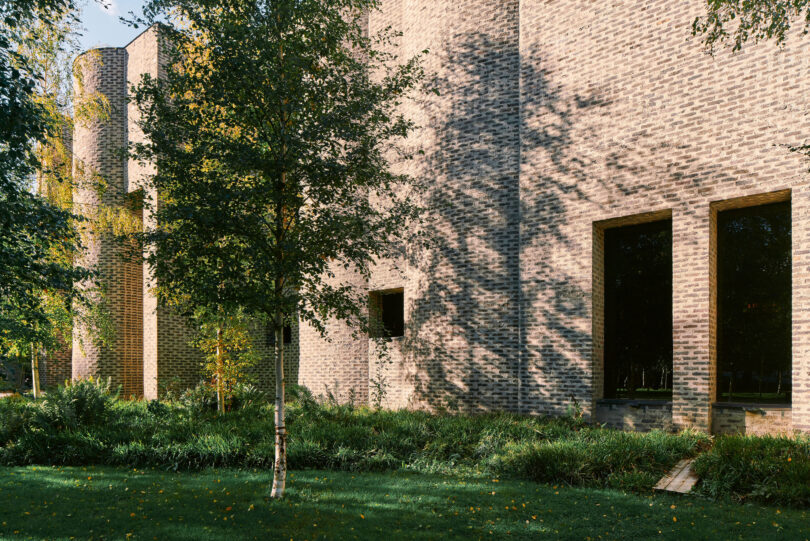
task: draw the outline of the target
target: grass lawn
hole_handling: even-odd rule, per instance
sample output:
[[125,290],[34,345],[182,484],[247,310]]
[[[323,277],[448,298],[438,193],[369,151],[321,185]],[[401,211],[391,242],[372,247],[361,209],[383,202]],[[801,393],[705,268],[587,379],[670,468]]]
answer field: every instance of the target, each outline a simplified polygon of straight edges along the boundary
[[312,471],[292,471],[287,500],[265,501],[271,475],[265,471],[209,470],[198,473],[173,473],[102,467],[21,467],[0,469],[0,539],[303,539],[466,539],[809,539],[810,527],[806,511],[715,503],[691,497],[625,495],[617,491],[542,485],[526,481],[471,479],[399,473],[379,474]]

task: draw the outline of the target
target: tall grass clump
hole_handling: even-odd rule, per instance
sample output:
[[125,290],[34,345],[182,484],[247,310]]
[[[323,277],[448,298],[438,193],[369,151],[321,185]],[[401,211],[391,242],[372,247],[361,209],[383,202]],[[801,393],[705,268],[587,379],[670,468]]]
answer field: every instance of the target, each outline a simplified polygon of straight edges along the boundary
[[[481,415],[435,414],[419,411],[390,411],[316,401],[306,389],[293,387],[287,415],[289,468],[298,469],[324,469],[363,472],[399,470],[460,475],[494,475],[550,482],[648,491],[662,474],[682,458],[695,455],[708,445],[708,437],[699,433],[626,433],[588,424],[576,416],[543,418],[494,413]],[[0,462],[7,464],[98,464],[188,470],[216,467],[272,468],[274,455],[273,409],[265,394],[248,386],[236,393],[230,412],[217,416],[210,391],[202,385],[168,401],[120,401],[98,382],[56,390],[44,402],[21,399],[0,401]]]
[[694,469],[701,480],[699,490],[704,494],[716,499],[731,499],[739,501],[756,501],[761,503],[807,507],[810,503],[810,438],[802,434],[794,437],[780,436],[753,436],[732,435],[718,437],[710,451],[699,456],[694,463]]

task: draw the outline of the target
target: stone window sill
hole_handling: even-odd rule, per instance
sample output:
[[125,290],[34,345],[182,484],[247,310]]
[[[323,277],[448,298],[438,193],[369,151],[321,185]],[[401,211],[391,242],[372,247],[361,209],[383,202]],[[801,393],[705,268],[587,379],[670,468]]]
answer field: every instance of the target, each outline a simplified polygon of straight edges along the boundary
[[791,410],[792,408],[791,404],[779,404],[745,403],[723,402],[716,402],[712,404],[712,408],[727,409],[740,409],[746,411],[757,413],[760,413],[768,411],[780,411]]
[[598,399],[596,402],[597,406],[622,405],[634,408],[645,407],[669,407],[673,404],[671,400],[634,399]]

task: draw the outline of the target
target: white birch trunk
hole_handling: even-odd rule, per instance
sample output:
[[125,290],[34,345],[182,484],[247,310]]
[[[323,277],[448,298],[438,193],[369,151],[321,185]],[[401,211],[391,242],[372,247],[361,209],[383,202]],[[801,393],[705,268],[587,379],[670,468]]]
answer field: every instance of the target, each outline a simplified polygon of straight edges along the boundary
[[286,433],[284,407],[284,386],[283,321],[280,315],[277,315],[275,326],[276,347],[275,372],[275,453],[274,473],[271,497],[275,499],[282,499],[285,491],[287,470],[286,457]]
[[36,351],[36,347],[34,343],[31,346],[32,374],[32,387],[33,395],[34,399],[38,399],[41,395],[38,357]]
[[217,394],[217,410],[219,415],[223,414],[225,410],[224,395],[224,390],[222,356],[222,329],[218,325],[217,330],[216,368],[217,372],[216,390]]

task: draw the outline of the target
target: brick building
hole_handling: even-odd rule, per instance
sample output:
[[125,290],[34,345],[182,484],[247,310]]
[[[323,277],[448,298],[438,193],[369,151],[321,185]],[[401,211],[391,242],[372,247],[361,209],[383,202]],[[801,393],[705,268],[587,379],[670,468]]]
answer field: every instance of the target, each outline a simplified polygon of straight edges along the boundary
[[[367,399],[383,377],[388,384],[384,402],[391,407],[455,408],[465,411],[509,410],[528,414],[561,414],[578,407],[588,418],[633,429],[693,427],[709,431],[773,432],[810,429],[810,236],[807,162],[786,147],[803,143],[810,79],[801,75],[810,60],[810,41],[797,36],[780,49],[768,43],[711,58],[690,34],[691,23],[705,8],[700,0],[589,1],[493,0],[388,0],[367,20],[371,33],[389,25],[402,32],[398,50],[403,58],[429,48],[426,65],[441,93],[410,104],[408,114],[422,127],[414,140],[426,153],[408,171],[431,180],[429,224],[436,241],[430,248],[378,266],[369,282],[342,271],[336,279],[367,291],[372,309],[391,336],[389,362],[381,362],[373,340],[356,338],[342,324],[329,324],[330,343],[304,324],[292,333],[290,378],[318,392]],[[73,375],[112,373],[136,393],[154,397],[159,379],[194,372],[198,361],[187,347],[182,324],[154,304],[145,269],[108,260],[105,246],[87,252],[118,290],[116,320],[125,333],[112,349],[73,352]],[[775,246],[776,217],[787,225],[784,302],[767,302],[773,320],[788,314],[787,332],[772,347],[773,359],[761,355],[759,373],[745,373],[733,357],[724,325],[731,308],[726,263],[737,250],[733,232],[745,223],[760,223]],[[144,72],[157,73],[160,53],[154,28],[122,49],[97,49],[101,61],[88,62],[86,82],[118,105],[109,123],[75,130],[75,155],[114,181],[113,198],[138,191],[138,166],[119,158],[113,147],[138,136],[125,103],[126,84]],[[654,307],[636,318],[638,329],[665,329],[660,355],[642,371],[629,365],[634,345],[621,342],[634,332],[620,314],[633,289],[620,289],[630,261],[638,261],[636,291],[656,291]],[[666,239],[653,253],[671,273],[655,274],[646,252],[628,253],[653,238]],[[766,313],[758,302],[749,302],[746,317]]]

